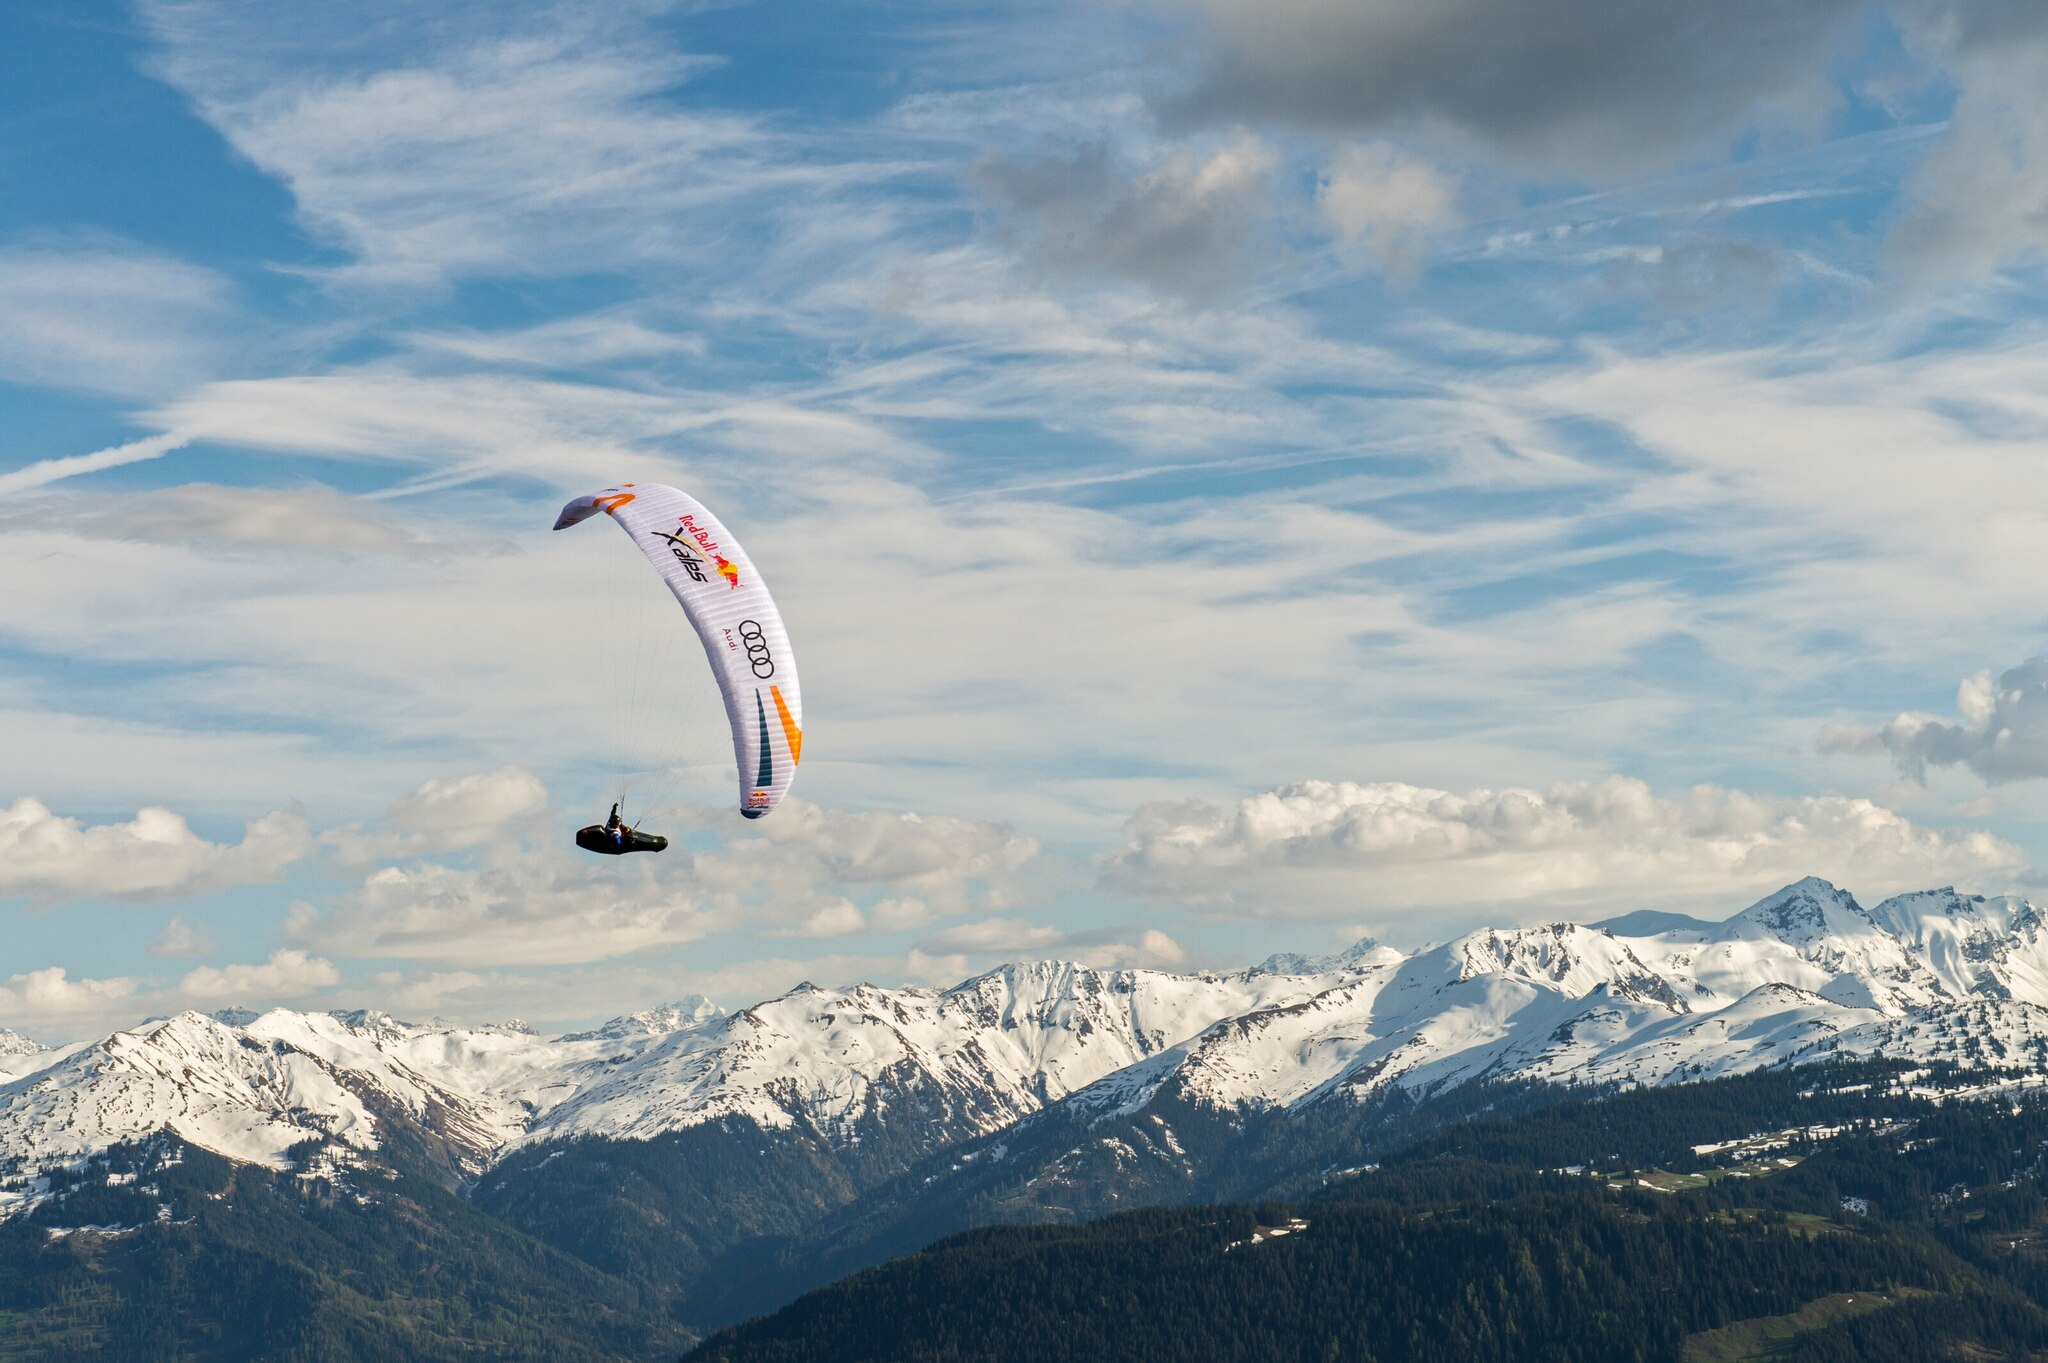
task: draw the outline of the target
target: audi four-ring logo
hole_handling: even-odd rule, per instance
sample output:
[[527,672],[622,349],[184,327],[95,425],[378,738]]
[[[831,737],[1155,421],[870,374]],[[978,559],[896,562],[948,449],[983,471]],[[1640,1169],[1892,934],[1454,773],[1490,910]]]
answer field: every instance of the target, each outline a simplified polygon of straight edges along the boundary
[[737,632],[746,649],[753,674],[758,678],[764,679],[773,675],[775,670],[769,648],[763,636],[761,624],[750,619],[741,622],[737,628]]

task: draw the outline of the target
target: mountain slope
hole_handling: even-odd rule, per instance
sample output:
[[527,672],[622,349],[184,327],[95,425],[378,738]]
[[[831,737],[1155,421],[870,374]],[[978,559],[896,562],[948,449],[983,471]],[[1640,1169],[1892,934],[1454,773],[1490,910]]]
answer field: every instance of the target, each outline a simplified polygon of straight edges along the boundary
[[[1523,1117],[1460,1125],[1302,1203],[1138,1211],[1077,1226],[998,1227],[968,1232],[805,1296],[779,1312],[712,1335],[687,1363],[985,1363],[1113,1357],[1176,1363],[1373,1358],[1578,1362],[1756,1357],[1908,1363],[1937,1358],[2031,1358],[2048,1338],[2048,1101],[1970,1098],[1960,1077],[1930,1088],[1885,1066],[1809,1070],[1813,1090],[1768,1074],[1635,1093],[1608,1103],[1564,1102]],[[1787,1116],[1826,1117],[1828,1125],[1770,1129]]]
[[275,1167],[281,1150],[308,1132],[374,1151],[381,1105],[443,1141],[454,1174],[470,1178],[517,1149],[594,1139],[641,1139],[736,1119],[764,1131],[803,1132],[843,1150],[893,1124],[913,1155],[995,1133],[1060,1102],[1098,1113],[1136,1110],[1162,1095],[1218,1109],[1299,1109],[1330,1101],[1359,1101],[1392,1085],[1425,1093],[1486,1077],[1661,1083],[1831,1055],[1886,1053],[1981,1064],[1991,1037],[2007,1056],[2031,1054],[2048,1041],[2048,927],[2030,903],[1936,891],[1900,896],[1867,910],[1835,886],[1801,881],[1718,924],[1647,914],[1614,921],[1638,933],[1564,923],[1479,932],[1409,955],[1369,945],[1320,962],[1288,957],[1227,975],[1095,970],[1056,961],[1006,965],[946,990],[806,985],[728,1016],[697,999],[552,1040],[518,1027],[414,1026],[377,1013],[179,1016],[57,1052],[12,1037],[0,1049],[0,1155],[19,1167],[67,1158],[168,1124],[197,1145]]
[[1298,1190],[1475,1113],[1554,1101],[1556,1084],[1601,1093],[1873,1056],[2007,1074],[2020,1086],[2048,1079],[2048,934],[2034,905],[1935,889],[1865,907],[1839,888],[1807,879],[1716,923],[1659,914],[1480,931],[1409,954],[1367,943],[1332,958],[1276,957],[1251,970],[1183,975],[1038,962],[1005,965],[946,990],[808,985],[727,1015],[696,998],[553,1039],[522,1028],[407,1024],[373,1011],[183,1014],[54,1051],[15,1038],[0,1045],[0,1224],[35,1213],[85,1160],[158,1133],[280,1174],[305,1175],[317,1160],[392,1171],[460,1192],[477,1211],[644,1290],[657,1308],[699,1325],[737,1318],[841,1272],[971,1226],[1004,1219],[1085,1219],[1143,1203],[1189,1203]]
[[1109,1357],[1143,1363],[1323,1363],[1331,1359],[1400,1359],[1423,1363],[1591,1363],[1640,1358],[1679,1362],[1686,1336],[1757,1315],[1787,1313],[1833,1293],[1869,1292],[1899,1278],[1922,1293],[1945,1281],[1936,1253],[1907,1257],[1852,1241],[1813,1240],[1772,1228],[1712,1225],[1644,1202],[1584,1195],[1491,1207],[1452,1205],[1424,1215],[1389,1208],[1332,1206],[1309,1210],[1304,1221],[1276,1209],[1265,1220],[1246,1207],[1135,1212],[1082,1227],[996,1228],[973,1232],[807,1297],[775,1315],[716,1335],[688,1357],[692,1363],[1084,1363]]
[[355,1363],[454,1363],[485,1358],[513,1363],[613,1363],[673,1356],[691,1337],[633,1285],[541,1246],[476,1211],[429,1180],[314,1159],[296,1176],[219,1158],[168,1136],[100,1151],[63,1177],[34,1211],[0,1226],[0,1358],[178,1360],[184,1363],[256,1363],[315,1360]]

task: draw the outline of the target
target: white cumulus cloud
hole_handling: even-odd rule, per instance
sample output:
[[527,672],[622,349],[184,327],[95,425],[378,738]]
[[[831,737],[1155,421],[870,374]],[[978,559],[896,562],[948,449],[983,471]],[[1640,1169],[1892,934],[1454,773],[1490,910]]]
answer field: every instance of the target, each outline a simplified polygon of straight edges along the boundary
[[1408,282],[1418,277],[1431,236],[1460,223],[1459,186],[1454,177],[1390,144],[1377,142],[1349,146],[1333,157],[1316,191],[1316,201],[1322,224],[1336,239],[1339,256],[1355,265],[1370,263],[1395,280]]
[[1182,946],[1162,930],[1125,927],[1109,927],[1070,932],[1013,918],[992,918],[954,925],[934,933],[919,944],[919,949],[936,957],[947,955],[963,958],[1048,959],[1070,960],[1103,969],[1133,967],[1170,969],[1182,966],[1188,958]]
[[72,979],[65,968],[53,966],[14,976],[0,987],[0,1007],[10,1020],[19,1019],[32,1024],[36,1019],[64,1019],[95,1012],[134,993],[138,983],[131,978]]
[[321,837],[344,861],[356,863],[473,848],[501,837],[546,811],[547,791],[537,777],[520,766],[510,764],[489,772],[430,779],[390,807],[383,828],[367,830],[357,825],[330,830]]
[[306,818],[294,812],[274,811],[248,823],[240,844],[216,844],[197,836],[181,816],[164,807],[146,807],[127,823],[91,825],[57,815],[39,801],[25,796],[0,811],[0,898],[26,898],[43,905],[86,897],[149,900],[191,896],[240,885],[274,882],[313,846]]
[[996,917],[953,925],[931,935],[920,945],[931,951],[978,953],[1041,953],[1056,947],[1065,936],[1058,929],[1013,918]]
[[599,869],[568,858],[572,854],[549,851],[527,854],[483,868],[457,868],[436,863],[375,871],[329,910],[297,905],[287,927],[287,936],[312,948],[354,957],[382,957],[467,966],[569,964],[593,961],[696,940],[714,925],[688,884],[669,884],[648,867]]
[[1441,925],[1444,911],[1494,915],[1688,903],[1729,904],[1810,873],[1877,891],[1952,882],[2007,881],[2026,859],[2019,848],[1985,832],[1927,830],[1867,800],[1836,797],[1770,798],[1703,785],[1678,798],[1659,797],[1642,781],[1613,777],[1534,790],[1480,790],[1464,794],[1395,783],[1301,782],[1226,805],[1195,801],[1148,805],[1128,821],[1126,842],[1105,865],[1104,882],[1115,888],[1233,910],[1310,917],[1435,913],[1405,923],[1426,930]]
[[1822,731],[1820,745],[1822,752],[1883,752],[1890,755],[1903,774],[1923,781],[1928,767],[1965,765],[1990,784],[2048,775],[2048,658],[2034,657],[1995,677],[1986,669],[1959,683],[1956,704],[1960,722],[1908,711],[1879,726],[1831,725]]
[[267,1002],[282,999],[295,999],[339,983],[340,974],[330,962],[297,949],[278,949],[265,962],[233,964],[225,967],[198,967],[186,974],[179,987],[187,997],[201,1001]]
[[760,834],[698,857],[692,872],[698,886],[731,907],[755,903],[758,923],[788,927],[803,935],[831,936],[872,926],[886,930],[913,927],[966,912],[997,910],[1015,905],[1026,892],[1021,874],[1038,853],[1039,843],[999,823],[904,812],[840,810],[792,799],[760,826]]
[[146,949],[151,956],[162,958],[173,958],[210,955],[215,949],[215,945],[201,928],[187,922],[182,914],[173,917],[158,936]]
[[1064,942],[1058,955],[1098,969],[1145,968],[1171,970],[1185,966],[1187,953],[1169,934],[1157,929],[1143,929],[1130,934],[1115,932],[1096,935],[1078,934]]

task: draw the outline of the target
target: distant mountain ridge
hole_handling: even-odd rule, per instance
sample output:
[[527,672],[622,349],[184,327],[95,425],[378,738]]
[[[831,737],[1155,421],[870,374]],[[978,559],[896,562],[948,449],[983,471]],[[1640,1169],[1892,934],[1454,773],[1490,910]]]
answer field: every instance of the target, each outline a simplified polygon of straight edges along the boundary
[[36,1205],[44,1173],[162,1130],[232,1159],[286,1169],[306,1142],[331,1145],[373,1165],[404,1149],[454,1185],[472,1182],[519,1150],[591,1140],[640,1140],[729,1122],[843,1148],[890,1129],[910,1159],[997,1134],[1054,1107],[1091,1120],[1169,1099],[1217,1111],[1299,1111],[1397,1090],[1434,1094],[1476,1080],[1668,1083],[1826,1058],[1875,1055],[1983,1066],[2048,1065],[2048,935],[2041,910],[2021,898],[1967,896],[1947,888],[1897,896],[1868,909],[1828,882],[1807,878],[1719,923],[1640,913],[1598,927],[1569,923],[1476,932],[1413,954],[1367,943],[1330,958],[1275,957],[1246,971],[1187,975],[1035,961],[1001,966],[948,989],[804,986],[728,1015],[696,997],[552,1040],[523,1028],[408,1024],[374,1011],[183,1014],[55,1050],[0,1033],[0,1219]]

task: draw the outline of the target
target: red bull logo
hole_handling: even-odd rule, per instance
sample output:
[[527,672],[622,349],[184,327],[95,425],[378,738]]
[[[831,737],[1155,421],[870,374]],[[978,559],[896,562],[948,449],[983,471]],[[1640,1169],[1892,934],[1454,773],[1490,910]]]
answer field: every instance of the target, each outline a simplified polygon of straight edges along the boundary
[[690,534],[700,548],[714,563],[716,572],[727,581],[728,587],[735,589],[739,586],[739,573],[737,567],[717,552],[718,544],[705,529],[695,524],[692,515],[686,514],[680,517],[681,527]]

